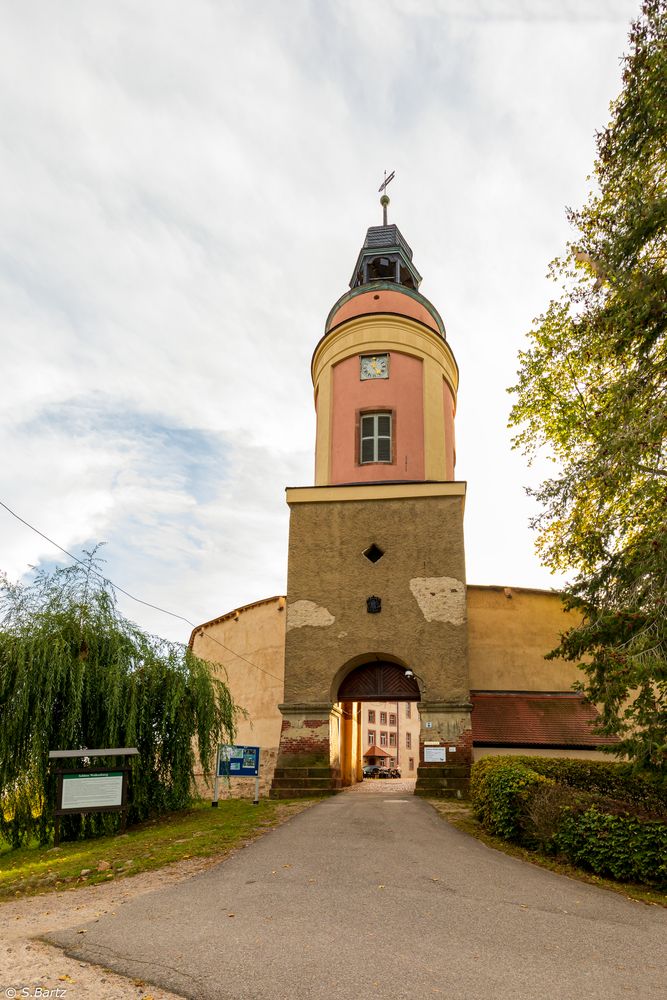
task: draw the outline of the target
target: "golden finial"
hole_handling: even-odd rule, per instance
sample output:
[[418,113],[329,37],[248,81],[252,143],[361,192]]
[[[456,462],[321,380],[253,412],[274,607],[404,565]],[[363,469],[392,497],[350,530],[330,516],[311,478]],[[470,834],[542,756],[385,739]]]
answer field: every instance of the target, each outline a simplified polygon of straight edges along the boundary
[[385,169],[384,174],[384,179],[379,189],[380,192],[383,192],[380,201],[380,203],[383,209],[383,225],[388,226],[387,213],[387,208],[390,202],[390,200],[386,193],[387,185],[395,178],[395,171],[392,171],[388,177]]

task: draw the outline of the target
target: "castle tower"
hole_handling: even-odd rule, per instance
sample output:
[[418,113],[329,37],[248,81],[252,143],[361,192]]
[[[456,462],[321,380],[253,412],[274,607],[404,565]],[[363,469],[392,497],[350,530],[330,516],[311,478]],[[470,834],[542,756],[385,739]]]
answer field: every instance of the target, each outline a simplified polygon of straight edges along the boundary
[[287,489],[290,520],[283,724],[272,796],[330,793],[361,778],[361,705],[366,701],[418,701],[421,724],[417,793],[456,794],[467,782],[471,749],[470,701],[466,640],[466,599],[463,527],[465,484],[454,481],[455,452],[454,427],[458,371],[438,310],[418,291],[421,280],[411,250],[397,226],[386,223],[387,196],[383,195],[384,225],[369,228],[347,291],[331,309],[311,363],[317,416],[314,487]]
[[[444,324],[435,307],[417,291],[422,280],[412,262],[412,251],[395,224],[369,228],[350,283],[351,290],[337,301],[327,317],[324,334],[314,353],[312,366],[317,422],[315,485],[391,481],[452,481],[455,463],[454,416],[459,371],[446,339]],[[374,420],[372,413],[386,413],[389,420]],[[368,439],[377,436],[376,446]]]

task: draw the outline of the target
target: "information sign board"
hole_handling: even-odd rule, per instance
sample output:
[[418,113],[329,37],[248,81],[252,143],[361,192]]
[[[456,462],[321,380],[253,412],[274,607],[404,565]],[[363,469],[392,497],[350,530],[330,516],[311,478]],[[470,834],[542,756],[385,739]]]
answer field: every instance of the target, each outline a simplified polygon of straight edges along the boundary
[[123,771],[110,771],[106,772],[62,774],[62,793],[60,806],[61,810],[77,810],[102,809],[110,807],[120,807],[123,803]]
[[446,751],[445,747],[424,746],[424,763],[445,762],[446,760]]
[[219,748],[217,773],[219,777],[239,777],[244,776],[256,778],[259,774],[259,760],[260,748],[256,746],[242,746],[224,745]]

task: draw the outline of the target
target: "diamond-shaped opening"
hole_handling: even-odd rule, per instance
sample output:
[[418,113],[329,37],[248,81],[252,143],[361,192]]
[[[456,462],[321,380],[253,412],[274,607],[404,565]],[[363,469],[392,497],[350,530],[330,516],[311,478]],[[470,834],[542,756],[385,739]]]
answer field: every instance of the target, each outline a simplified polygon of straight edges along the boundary
[[373,563],[375,563],[381,559],[384,554],[384,551],[374,543],[369,547],[363,551],[363,556]]

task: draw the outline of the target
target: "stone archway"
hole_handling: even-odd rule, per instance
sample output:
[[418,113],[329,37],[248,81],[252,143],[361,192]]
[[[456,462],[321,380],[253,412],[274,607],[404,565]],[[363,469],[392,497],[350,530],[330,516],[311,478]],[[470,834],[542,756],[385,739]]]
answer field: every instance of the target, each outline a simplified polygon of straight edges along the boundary
[[[335,710],[339,713],[338,743],[341,777],[343,785],[353,784],[362,779],[362,768],[365,749],[362,737],[362,707],[364,703],[394,704],[398,719],[398,703],[414,702],[418,704],[421,700],[420,688],[414,675],[406,672],[406,665],[377,657],[352,667],[332,689]],[[397,742],[391,746],[399,747]]]

